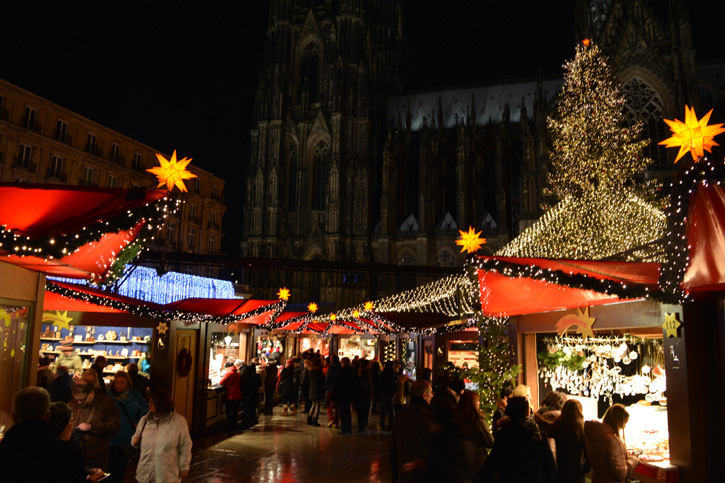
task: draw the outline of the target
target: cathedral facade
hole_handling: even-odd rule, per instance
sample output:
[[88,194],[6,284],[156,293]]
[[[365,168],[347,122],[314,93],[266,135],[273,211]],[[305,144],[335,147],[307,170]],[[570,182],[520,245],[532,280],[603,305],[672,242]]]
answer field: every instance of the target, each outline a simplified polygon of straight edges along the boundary
[[[464,261],[455,244],[459,229],[476,228],[488,239],[487,250],[494,252],[540,216],[540,198],[548,169],[546,120],[553,112],[562,80],[537,77],[535,71],[528,81],[480,85],[466,88],[405,92],[407,55],[404,4],[399,0],[272,0],[264,61],[258,86],[245,210],[242,255],[247,257],[424,266],[460,266]],[[627,112],[632,119],[644,118],[652,141],[647,154],[655,160],[648,176],[667,174],[672,161],[657,142],[667,137],[662,119],[680,117],[686,103],[700,110],[718,104],[723,97],[721,66],[697,66],[685,1],[649,2],[638,0],[576,1],[576,39],[593,38],[610,58],[610,64],[628,97]],[[250,274],[252,287],[274,291],[282,283],[300,291],[300,299],[353,304],[415,286],[420,280],[403,277],[374,281],[341,274],[324,273]]]

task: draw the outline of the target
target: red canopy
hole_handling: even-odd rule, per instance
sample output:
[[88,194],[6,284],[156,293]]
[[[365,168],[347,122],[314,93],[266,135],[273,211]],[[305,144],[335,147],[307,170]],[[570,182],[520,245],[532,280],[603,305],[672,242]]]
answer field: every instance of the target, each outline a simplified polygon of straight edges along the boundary
[[[167,195],[165,190],[140,190],[106,189],[52,185],[5,183],[0,185],[0,224],[17,234],[34,239],[44,239],[52,237],[70,236],[97,222],[105,221],[156,201]],[[70,278],[83,278],[102,277],[123,248],[136,239],[144,225],[143,220],[137,220],[136,224],[128,229],[110,231],[95,242],[90,242],[63,258],[47,259],[40,256],[20,256],[6,251],[3,261],[56,276]]]
[[691,197],[689,208],[688,240],[690,245],[689,265],[684,278],[683,285],[690,293],[697,293],[721,290],[725,289],[725,189],[718,185],[701,185]]

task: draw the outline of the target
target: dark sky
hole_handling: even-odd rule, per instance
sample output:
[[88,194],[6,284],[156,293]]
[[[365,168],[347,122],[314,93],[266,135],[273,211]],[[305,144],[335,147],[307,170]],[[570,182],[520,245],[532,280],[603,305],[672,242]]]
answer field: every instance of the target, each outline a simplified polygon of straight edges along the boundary
[[[3,4],[4,13],[0,58],[0,77],[10,82],[161,151],[194,158],[193,163],[227,181],[224,251],[236,256],[241,222],[245,168],[249,155],[249,131],[252,119],[252,103],[265,36],[268,0],[159,0],[45,2],[11,1]],[[546,74],[561,74],[561,65],[574,54],[573,0],[542,1],[474,0],[408,0],[408,29],[412,88],[442,86],[536,75],[538,67]],[[714,15],[693,15],[695,41],[701,43],[719,30]],[[714,46],[699,50],[705,58],[718,53]],[[705,0],[686,2],[695,7],[706,4]]]

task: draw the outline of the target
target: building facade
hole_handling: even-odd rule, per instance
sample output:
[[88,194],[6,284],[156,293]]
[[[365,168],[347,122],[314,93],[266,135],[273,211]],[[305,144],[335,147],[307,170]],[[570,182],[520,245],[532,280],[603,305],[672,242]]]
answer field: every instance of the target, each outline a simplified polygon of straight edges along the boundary
[[[488,239],[487,250],[496,251],[540,216],[541,195],[549,168],[546,119],[553,114],[562,80],[532,76],[529,80],[405,93],[405,19],[402,2],[281,0],[271,2],[265,57],[257,95],[244,223],[243,256],[270,258],[434,266],[460,266],[464,260],[455,243],[459,229],[476,228]],[[651,143],[646,154],[655,160],[646,176],[662,176],[671,173],[673,156],[656,143],[668,136],[663,119],[681,118],[685,103],[701,111],[722,105],[724,83],[721,65],[697,65],[685,1],[647,2],[636,0],[578,0],[575,5],[576,41],[591,37],[610,58],[610,64],[628,98],[627,113],[631,119],[644,119]],[[290,285],[312,300],[341,302],[348,298],[343,281],[331,275],[287,274],[275,276],[249,274],[246,281],[256,288]],[[360,298],[377,297],[415,286],[417,280],[365,280]]]
[[[64,184],[80,186],[112,188],[157,187],[157,178],[145,170],[158,165],[156,151],[152,148],[0,79],[0,182]],[[187,182],[188,193],[173,193],[182,198],[181,210],[169,218],[152,249],[163,251],[217,255],[221,253],[222,218],[226,209],[223,198],[225,181],[191,164],[188,169],[198,176]],[[172,270],[206,276],[216,276],[216,269],[200,269],[191,265],[165,268]]]

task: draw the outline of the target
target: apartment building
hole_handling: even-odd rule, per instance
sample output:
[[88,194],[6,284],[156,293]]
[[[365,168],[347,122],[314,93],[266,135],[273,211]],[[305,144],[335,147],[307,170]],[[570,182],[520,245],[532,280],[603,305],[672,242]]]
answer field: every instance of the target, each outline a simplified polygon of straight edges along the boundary
[[[158,165],[156,150],[12,84],[0,79],[0,182],[55,184],[114,188],[157,187],[156,177],[145,170]],[[152,249],[176,252],[217,255],[221,254],[222,218],[226,209],[223,197],[225,181],[191,163],[187,169],[198,176],[186,182],[188,193],[173,192],[184,201],[179,211],[167,221]],[[170,267],[166,269],[206,276],[217,276],[216,269],[187,266]],[[161,153],[168,159],[171,153]],[[179,153],[182,157],[190,153]]]

